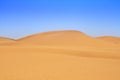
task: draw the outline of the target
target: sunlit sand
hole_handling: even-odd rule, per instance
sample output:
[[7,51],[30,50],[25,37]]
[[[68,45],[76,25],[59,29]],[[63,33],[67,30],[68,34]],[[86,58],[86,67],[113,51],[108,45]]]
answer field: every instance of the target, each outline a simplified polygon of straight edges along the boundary
[[[113,42],[106,40],[101,39],[103,38],[94,38],[89,36],[82,32],[71,30],[63,31],[55,31],[40,33],[16,40],[9,39],[5,39],[1,38],[0,41],[0,80],[120,80],[120,45],[117,44]],[[120,43],[120,40],[116,39],[118,40],[116,41]]]

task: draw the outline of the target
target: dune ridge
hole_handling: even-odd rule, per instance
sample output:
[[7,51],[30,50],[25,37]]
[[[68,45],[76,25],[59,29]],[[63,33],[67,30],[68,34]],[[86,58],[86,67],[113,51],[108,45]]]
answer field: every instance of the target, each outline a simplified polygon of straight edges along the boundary
[[19,42],[28,44],[37,45],[52,45],[50,46],[54,45],[61,46],[61,45],[66,46],[84,46],[99,47],[116,47],[116,45],[114,44],[99,40],[98,40],[94,38],[89,36],[82,32],[73,30],[65,30],[63,31],[53,31],[41,33],[36,34],[26,37],[19,39],[18,40]]
[[16,42],[15,41],[15,40],[10,38],[2,37],[0,37],[0,46],[11,45]]
[[4,37],[0,37],[0,41],[6,41],[4,40],[13,41],[14,39]]

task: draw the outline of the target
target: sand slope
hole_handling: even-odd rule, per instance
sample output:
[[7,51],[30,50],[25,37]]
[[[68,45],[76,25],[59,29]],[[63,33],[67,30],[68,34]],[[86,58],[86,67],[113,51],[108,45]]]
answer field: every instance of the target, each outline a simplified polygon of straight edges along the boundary
[[108,36],[104,36],[100,37],[97,37],[97,39],[99,39],[109,42],[113,43],[117,45],[120,45],[120,37]]
[[41,33],[32,35],[18,40],[19,42],[27,44],[40,45],[47,45],[56,46],[54,45],[61,46],[83,46],[98,47],[115,47],[115,46],[114,44],[99,40],[98,40],[87,35],[81,32],[72,30],[67,30],[63,31],[54,31]]
[[0,46],[6,45],[10,45],[14,43],[16,41],[14,40],[9,38],[1,37],[0,38]]

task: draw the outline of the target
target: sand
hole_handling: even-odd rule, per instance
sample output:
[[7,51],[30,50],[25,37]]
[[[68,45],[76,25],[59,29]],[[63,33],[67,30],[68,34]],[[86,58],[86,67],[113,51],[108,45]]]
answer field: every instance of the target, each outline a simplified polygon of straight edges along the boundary
[[97,39],[99,39],[109,42],[113,43],[120,46],[120,37],[108,36],[103,36],[101,37],[97,37]]
[[15,40],[13,39],[2,37],[0,37],[0,46],[9,45],[13,44],[14,42],[15,44]]
[[40,45],[44,45],[57,46],[80,46],[84,47],[82,46],[97,47],[103,47],[101,48],[105,47],[104,48],[108,47],[112,47],[113,48],[117,46],[111,43],[100,40],[98,40],[83,33],[83,32],[71,30],[65,30],[63,31],[55,31],[40,33],[28,36],[29,37],[22,38],[18,40],[20,42],[24,44]]
[[31,36],[20,39],[16,41],[18,43],[13,43],[13,45],[10,45],[0,46],[0,80],[120,80],[120,48],[119,46],[115,44],[110,42],[104,41],[94,38],[91,37],[81,32],[77,31],[55,31],[51,32],[48,32],[36,34]]

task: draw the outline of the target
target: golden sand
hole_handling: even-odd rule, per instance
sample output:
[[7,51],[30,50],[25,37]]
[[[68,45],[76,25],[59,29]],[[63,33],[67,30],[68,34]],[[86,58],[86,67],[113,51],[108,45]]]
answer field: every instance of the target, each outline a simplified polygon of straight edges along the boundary
[[36,34],[31,36],[27,37],[17,40],[11,45],[1,45],[0,48],[0,80],[120,80],[120,47],[114,43],[107,41],[99,39],[93,38],[81,32],[77,31],[55,31],[51,32],[48,32]]

